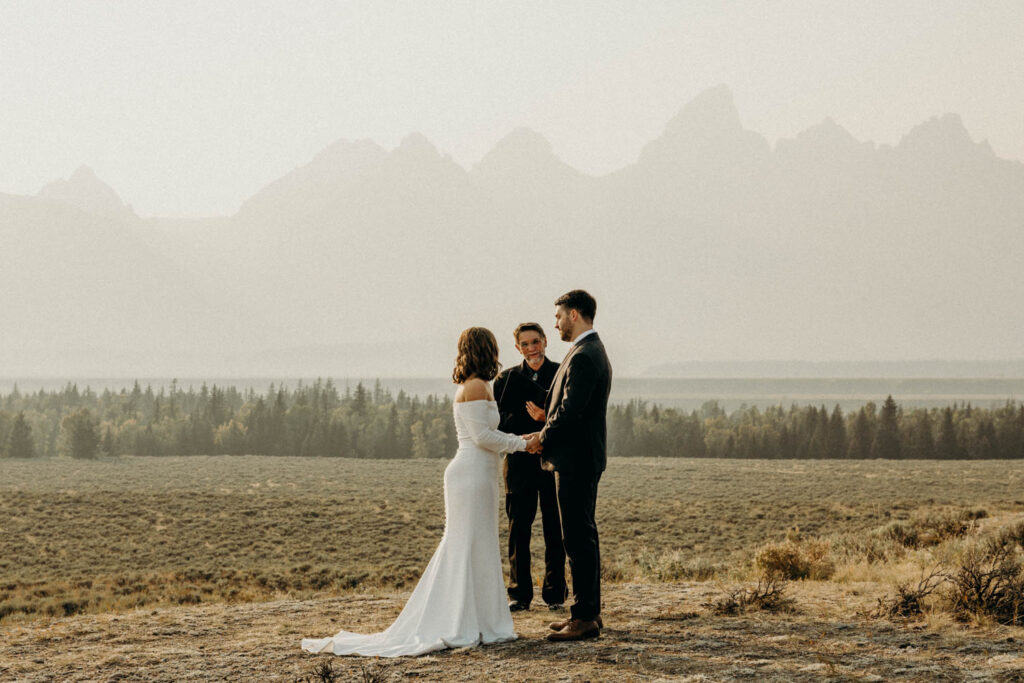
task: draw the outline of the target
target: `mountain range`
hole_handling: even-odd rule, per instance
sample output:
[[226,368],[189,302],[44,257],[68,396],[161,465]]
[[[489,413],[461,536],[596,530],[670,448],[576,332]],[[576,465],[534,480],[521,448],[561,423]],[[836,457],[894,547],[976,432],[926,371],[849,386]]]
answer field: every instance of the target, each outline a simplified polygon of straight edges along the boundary
[[597,324],[620,371],[630,374],[696,361],[772,359],[855,361],[947,358],[987,360],[1021,356],[1024,235],[1024,164],[997,157],[986,142],[974,142],[957,114],[944,114],[918,124],[893,146],[860,141],[830,118],[776,145],[743,126],[729,89],[720,85],[694,97],[641,152],[635,163],[598,178],[581,173],[559,159],[549,141],[532,129],[514,129],[472,168],[463,168],[417,133],[390,151],[368,140],[340,140],[248,198],[234,215],[186,220],[141,217],[86,166],[30,196],[0,194],[0,375],[179,375],[274,374],[369,376],[447,375],[459,330],[480,323],[497,331],[506,364],[516,361],[509,330],[521,320],[537,320],[549,327],[554,358],[566,348],[551,329],[554,297],[581,286],[599,298]]

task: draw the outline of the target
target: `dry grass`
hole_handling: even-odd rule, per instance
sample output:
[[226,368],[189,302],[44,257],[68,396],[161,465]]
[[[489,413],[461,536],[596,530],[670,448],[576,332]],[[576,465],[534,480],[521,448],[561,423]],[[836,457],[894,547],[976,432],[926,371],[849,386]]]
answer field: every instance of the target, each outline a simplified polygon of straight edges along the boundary
[[[596,644],[547,646],[540,639],[548,612],[518,614],[520,632],[541,634],[506,645],[416,659],[392,670],[341,659],[325,668],[296,650],[299,637],[336,631],[340,622],[357,630],[381,629],[394,617],[433,550],[443,529],[442,462],[332,460],[249,457],[124,459],[106,462],[0,462],[0,679],[31,680],[161,679],[206,678],[246,679],[258,670],[268,680],[396,680],[411,677],[510,680],[589,678],[651,680],[674,676],[702,680],[936,679],[958,680],[969,670],[999,681],[1024,678],[1014,617],[1014,568],[1024,557],[1024,475],[1013,462],[834,462],[613,459],[601,483],[598,510],[609,629]],[[930,580],[921,572],[938,565],[945,576],[1008,579],[987,600],[957,608],[955,582]],[[896,627],[870,614],[888,604]],[[538,520],[534,561],[538,576],[542,546]]]
[[[105,462],[49,461],[0,461],[0,620],[130,609],[146,606],[238,602],[405,588],[417,579],[443,531],[442,462],[248,457],[124,458]],[[904,572],[915,573],[920,548],[939,546],[903,545],[882,529],[894,522],[913,526],[918,535],[941,532],[954,541],[978,526],[978,510],[1023,509],[1024,476],[1013,462],[739,461],[635,458],[612,460],[600,486],[598,510],[605,578],[610,581],[752,580],[758,548],[762,564],[790,563],[789,578],[825,578],[835,564],[836,580],[854,580],[859,566],[875,564],[874,580],[893,578],[894,561],[908,562]],[[537,521],[534,566],[540,567],[542,547]],[[785,532],[799,526],[800,541]]]
[[544,640],[551,614],[543,609],[514,614],[519,640],[484,647],[447,651],[387,662],[355,657],[324,658],[300,651],[299,639],[345,627],[366,632],[386,627],[402,607],[409,591],[232,605],[205,604],[48,619],[26,629],[0,623],[0,679],[30,683],[49,681],[262,681],[287,683],[310,676],[315,666],[328,661],[339,681],[363,681],[363,669],[385,681],[715,681],[761,681],[768,683],[839,681],[1015,681],[1024,676],[1019,630],[996,626],[965,626],[952,622],[902,625],[859,616],[878,596],[864,587],[854,591],[832,582],[791,582],[788,589],[800,608],[796,611],[772,613],[757,611],[731,616],[716,615],[700,606],[719,595],[714,582],[608,585],[603,613],[606,627],[599,639],[578,643],[550,643]]

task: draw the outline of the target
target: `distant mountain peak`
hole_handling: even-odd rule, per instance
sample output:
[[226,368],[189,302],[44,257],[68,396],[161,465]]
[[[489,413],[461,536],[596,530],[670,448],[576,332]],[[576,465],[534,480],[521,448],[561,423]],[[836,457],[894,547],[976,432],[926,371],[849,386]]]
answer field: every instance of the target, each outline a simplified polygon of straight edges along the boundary
[[732,92],[726,85],[722,84],[701,92],[682,108],[679,113],[668,122],[665,129],[665,137],[688,136],[714,130],[738,130],[742,128]]
[[525,127],[519,127],[500,139],[496,144],[480,161],[473,169],[474,173],[495,174],[502,174],[510,172],[528,173],[552,167],[569,168],[554,153],[551,143],[542,135],[536,131]]
[[897,148],[915,153],[939,152],[946,154],[952,151],[963,151],[981,153],[987,156],[995,156],[987,141],[975,143],[971,138],[959,114],[947,113],[941,116],[935,116],[911,129],[898,143]]
[[131,207],[123,202],[115,190],[98,178],[94,170],[90,166],[82,165],[77,168],[68,179],[58,179],[48,184],[39,191],[38,197],[59,202],[96,215],[120,218],[133,218],[135,214]]
[[322,195],[325,191],[330,193],[347,178],[369,173],[378,168],[387,155],[386,150],[371,140],[365,139],[357,140],[339,139],[318,152],[311,161],[270,183],[244,202],[240,208],[240,213],[263,212],[275,213],[279,207],[289,207],[311,201],[311,196]]
[[794,150],[804,150],[816,155],[829,154],[833,153],[837,150],[868,149],[874,149],[874,143],[859,141],[847,130],[830,117],[825,117],[823,120],[798,133],[794,138],[779,140],[776,145],[776,151],[784,153]]
[[497,143],[473,168],[473,174],[484,178],[488,177],[501,183],[514,178],[518,182],[541,183],[549,183],[557,179],[568,180],[583,175],[558,158],[553,149],[549,140],[540,133],[529,128],[516,128]]
[[393,154],[402,157],[415,159],[434,160],[442,157],[439,151],[422,133],[414,132],[405,137],[394,151]]
[[308,177],[309,174],[324,174],[329,175],[333,178],[339,174],[360,173],[380,162],[387,154],[386,150],[371,140],[367,139],[355,140],[339,139],[322,150],[304,167],[299,168],[300,175]]
[[86,165],[81,165],[73,172],[69,179],[70,182],[100,182],[94,170],[90,167]]
[[496,143],[495,149],[512,149],[525,150],[538,155],[553,155],[552,145],[542,134],[528,127],[517,127]]
[[663,135],[647,144],[641,152],[639,164],[649,163],[675,165],[682,163],[693,165],[704,163],[710,154],[720,166],[735,163],[746,163],[766,158],[770,153],[771,147],[760,134],[744,129],[740,121],[732,93],[726,85],[719,85],[703,91],[683,107],[678,114],[667,123]]
[[857,142],[850,132],[840,125],[831,117],[825,117],[823,120],[807,129],[799,135],[809,134],[816,137],[839,138]]

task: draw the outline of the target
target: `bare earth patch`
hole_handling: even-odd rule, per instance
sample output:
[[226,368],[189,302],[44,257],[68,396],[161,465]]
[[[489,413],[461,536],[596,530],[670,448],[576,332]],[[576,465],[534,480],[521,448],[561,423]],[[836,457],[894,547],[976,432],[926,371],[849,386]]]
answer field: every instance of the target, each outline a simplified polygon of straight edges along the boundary
[[734,617],[716,616],[704,605],[721,593],[720,585],[705,583],[616,584],[606,587],[605,632],[592,642],[552,644],[543,639],[548,621],[560,615],[537,609],[515,615],[519,641],[394,660],[309,655],[298,648],[301,637],[327,635],[343,628],[360,631],[382,630],[397,614],[409,593],[360,594],[320,599],[175,607],[0,625],[0,681],[169,681],[246,680],[289,681],[309,674],[319,661],[330,661],[342,680],[362,680],[364,670],[385,680],[583,680],[800,681],[841,680],[882,681],[1024,681],[1021,628],[965,627],[949,623],[893,624],[867,616],[883,586],[806,582],[789,587],[797,603],[794,613],[755,613]]

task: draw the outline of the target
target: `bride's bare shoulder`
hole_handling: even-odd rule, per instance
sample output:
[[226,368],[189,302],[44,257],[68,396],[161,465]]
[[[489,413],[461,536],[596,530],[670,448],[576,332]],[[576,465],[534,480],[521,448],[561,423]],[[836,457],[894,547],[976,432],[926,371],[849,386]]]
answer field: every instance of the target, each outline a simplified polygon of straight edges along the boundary
[[455,402],[464,402],[480,400],[492,400],[488,383],[481,379],[473,377],[466,380],[459,388],[456,392]]

